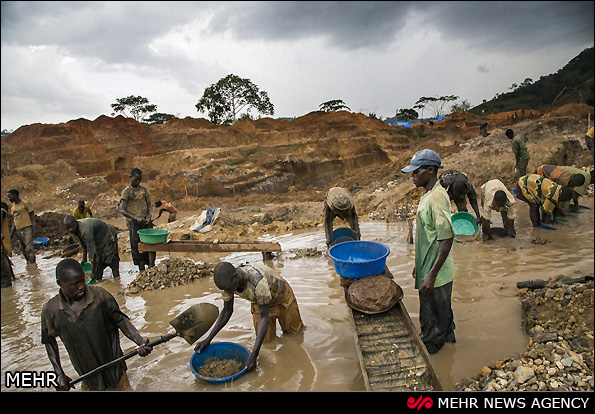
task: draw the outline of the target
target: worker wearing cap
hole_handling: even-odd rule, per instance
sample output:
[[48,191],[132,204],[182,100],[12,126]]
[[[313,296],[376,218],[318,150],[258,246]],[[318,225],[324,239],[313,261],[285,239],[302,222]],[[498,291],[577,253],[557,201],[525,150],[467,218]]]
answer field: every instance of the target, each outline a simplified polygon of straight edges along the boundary
[[418,293],[420,306],[419,317],[421,332],[420,336],[430,354],[436,353],[447,342],[456,343],[454,332],[455,326],[451,303],[452,288],[454,275],[454,264],[450,252],[453,243],[454,233],[451,220],[449,196],[438,180],[437,171],[442,168],[440,155],[431,150],[425,149],[416,153],[407,167],[403,168],[402,172],[411,173],[415,186],[423,188],[425,193],[420,200],[417,211],[415,241],[415,266],[412,273]]
[[352,230],[357,234],[357,240],[361,240],[361,235],[356,210],[351,195],[346,189],[339,187],[332,187],[328,192],[325,199],[324,212],[324,226],[327,246],[331,246],[331,234],[333,230],[333,222],[336,217],[347,222]]

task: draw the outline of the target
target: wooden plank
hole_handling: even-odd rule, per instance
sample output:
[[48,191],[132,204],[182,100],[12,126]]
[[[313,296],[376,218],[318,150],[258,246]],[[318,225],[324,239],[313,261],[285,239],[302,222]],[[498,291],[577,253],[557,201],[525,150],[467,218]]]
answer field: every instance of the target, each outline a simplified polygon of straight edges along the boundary
[[193,252],[204,253],[227,252],[280,252],[281,248],[280,244],[276,242],[219,242],[215,243],[210,241],[205,241],[179,240],[173,241],[167,243],[153,244],[148,244],[139,242],[138,246],[139,252]]
[[[352,325],[354,329],[357,350],[365,385],[367,391],[410,391],[415,389],[419,391],[428,387],[432,390],[439,391],[444,389],[442,383],[436,374],[426,349],[413,326],[407,322],[408,314],[401,301],[400,302],[392,308],[382,314],[369,315],[350,309]],[[377,341],[372,344],[364,338],[370,337],[369,330],[379,330]],[[391,319],[394,323],[388,326],[391,330],[387,331],[380,328],[387,328],[384,324]],[[387,333],[393,331],[396,340],[392,340]],[[409,338],[404,342],[403,337]],[[364,337],[359,336],[365,332]],[[407,319],[402,315],[407,314]]]
[[[380,314],[366,314],[353,309],[349,308],[350,320],[354,334],[364,381],[367,391],[411,391],[415,389],[428,387],[432,390],[443,391],[444,387],[432,364],[430,357],[402,301],[387,311]],[[349,285],[352,281],[341,278],[341,284],[346,292]],[[385,276],[392,278],[392,274],[389,269],[385,267]]]

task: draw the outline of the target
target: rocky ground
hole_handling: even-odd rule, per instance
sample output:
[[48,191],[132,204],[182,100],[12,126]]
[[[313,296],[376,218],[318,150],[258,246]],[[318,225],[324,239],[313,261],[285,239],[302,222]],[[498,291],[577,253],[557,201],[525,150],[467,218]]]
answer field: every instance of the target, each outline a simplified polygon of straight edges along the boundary
[[564,284],[555,278],[548,286],[538,289],[523,289],[518,292],[524,310],[524,325],[531,338],[526,351],[517,357],[501,361],[495,361],[491,366],[485,366],[479,370],[477,377],[463,380],[457,384],[458,390],[465,391],[594,391],[594,357],[593,353],[594,345],[593,326],[594,286],[592,278],[585,283]]

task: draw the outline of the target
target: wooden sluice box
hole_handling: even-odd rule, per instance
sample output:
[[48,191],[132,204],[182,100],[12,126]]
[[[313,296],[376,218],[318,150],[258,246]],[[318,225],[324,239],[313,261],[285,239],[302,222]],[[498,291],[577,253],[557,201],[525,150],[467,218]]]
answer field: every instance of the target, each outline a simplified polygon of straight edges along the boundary
[[167,243],[150,244],[139,242],[138,247],[139,252],[166,252],[170,253],[179,252],[209,253],[224,252],[262,252],[264,260],[268,259],[273,252],[281,252],[281,245],[277,242],[222,242],[186,240],[169,240]]
[[[349,309],[359,357],[366,388],[369,391],[440,391],[445,389],[433,366],[429,355],[401,299],[400,300],[387,311],[381,313],[369,314],[350,308]],[[346,293],[349,286],[355,280],[341,277],[341,283]],[[386,267],[384,275],[392,279],[390,271]]]

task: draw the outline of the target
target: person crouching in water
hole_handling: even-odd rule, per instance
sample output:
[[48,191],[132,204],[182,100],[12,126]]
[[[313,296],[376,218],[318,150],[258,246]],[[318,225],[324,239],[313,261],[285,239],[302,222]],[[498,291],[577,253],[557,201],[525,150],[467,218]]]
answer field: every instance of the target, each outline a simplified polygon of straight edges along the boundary
[[276,271],[261,263],[242,265],[237,267],[227,262],[221,262],[215,266],[213,275],[215,284],[223,291],[224,307],[207,338],[196,345],[195,350],[200,352],[208,346],[216,335],[228,322],[233,314],[234,294],[251,302],[251,310],[256,336],[254,346],[246,364],[246,368],[249,372],[256,367],[258,355],[262,344],[271,341],[276,335],[276,320],[278,320],[284,333],[297,334],[303,331],[304,327],[294,293],[288,282],[279,275]]

